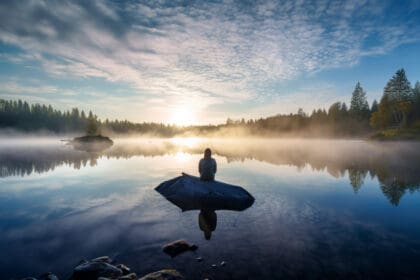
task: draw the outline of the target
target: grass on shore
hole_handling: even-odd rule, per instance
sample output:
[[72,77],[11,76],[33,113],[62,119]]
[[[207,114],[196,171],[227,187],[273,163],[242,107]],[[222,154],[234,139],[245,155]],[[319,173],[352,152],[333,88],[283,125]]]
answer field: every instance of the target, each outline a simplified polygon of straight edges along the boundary
[[374,140],[384,141],[403,140],[420,140],[420,130],[419,126],[414,128],[392,128],[378,131],[372,134],[369,138],[369,139]]

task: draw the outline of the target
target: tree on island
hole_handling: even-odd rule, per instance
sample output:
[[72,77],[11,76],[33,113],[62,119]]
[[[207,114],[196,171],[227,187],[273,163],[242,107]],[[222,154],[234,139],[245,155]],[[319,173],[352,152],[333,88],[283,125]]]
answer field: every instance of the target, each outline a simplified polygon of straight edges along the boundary
[[93,136],[99,133],[99,125],[96,114],[95,117],[91,111],[90,111],[87,119],[86,130],[87,135]]

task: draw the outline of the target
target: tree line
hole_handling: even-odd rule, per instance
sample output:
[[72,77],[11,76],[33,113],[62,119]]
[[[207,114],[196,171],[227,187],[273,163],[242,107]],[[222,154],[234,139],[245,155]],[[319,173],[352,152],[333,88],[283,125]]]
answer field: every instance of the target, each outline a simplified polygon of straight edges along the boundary
[[281,114],[266,118],[261,118],[257,120],[236,120],[228,119],[225,125],[228,127],[247,127],[251,133],[262,133],[273,132],[311,134],[318,135],[341,136],[353,136],[363,135],[379,129],[396,128],[407,128],[411,127],[420,129],[420,84],[417,80],[413,88],[407,77],[404,69],[399,69],[389,80],[384,88],[383,94],[379,103],[375,100],[369,105],[365,91],[359,82],[356,84],[351,96],[350,107],[344,102],[336,102],[331,105],[328,110],[322,109],[313,110],[311,114],[307,114],[300,108],[296,114]]
[[6,129],[10,128],[24,132],[41,131],[48,131],[56,133],[82,133],[93,134],[100,133],[101,130],[111,131],[115,133],[126,133],[130,132],[145,133],[155,133],[162,136],[172,136],[176,131],[176,127],[159,123],[133,123],[126,120],[122,121],[118,120],[110,121],[108,119],[101,121],[97,116],[90,111],[86,113],[82,110],[75,108],[66,111],[62,111],[55,109],[50,105],[33,104],[29,106],[28,102],[20,100],[6,100],[0,99],[0,128]]
[[379,103],[375,100],[369,106],[366,94],[359,81],[354,88],[349,106],[344,102],[333,103],[328,109],[314,109],[311,114],[307,114],[300,108],[296,114],[283,114],[257,119],[246,119],[235,120],[228,118],[226,123],[217,125],[186,126],[182,127],[152,122],[135,123],[125,120],[109,120],[101,121],[91,110],[87,113],[77,108],[65,111],[56,110],[50,105],[33,104],[20,100],[0,100],[0,128],[11,128],[26,132],[44,130],[56,133],[81,133],[96,134],[102,132],[120,134],[128,133],[151,134],[156,136],[167,137],[179,135],[216,135],[225,133],[229,135],[239,134],[261,136],[285,134],[340,136],[358,136],[367,134],[377,129],[415,127],[420,128],[420,83],[417,81],[413,89],[403,69],[399,69],[384,87],[383,95]]

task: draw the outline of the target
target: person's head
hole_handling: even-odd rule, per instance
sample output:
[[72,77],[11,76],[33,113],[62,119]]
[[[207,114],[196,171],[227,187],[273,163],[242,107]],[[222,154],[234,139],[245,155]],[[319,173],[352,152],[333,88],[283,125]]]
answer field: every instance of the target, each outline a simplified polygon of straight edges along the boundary
[[206,158],[210,158],[212,153],[210,148],[206,148],[204,152],[204,157]]

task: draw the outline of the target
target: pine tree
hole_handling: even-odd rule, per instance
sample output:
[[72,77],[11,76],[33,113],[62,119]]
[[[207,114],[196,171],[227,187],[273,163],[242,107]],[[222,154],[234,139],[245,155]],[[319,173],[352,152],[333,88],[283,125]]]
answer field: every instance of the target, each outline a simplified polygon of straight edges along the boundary
[[349,113],[352,117],[358,120],[362,120],[370,118],[369,117],[369,106],[366,98],[366,94],[361,86],[359,82],[358,82],[355,87],[354,92],[353,90],[352,96]]
[[384,94],[387,94],[391,103],[404,102],[408,101],[412,101],[413,97],[413,93],[411,87],[411,85],[406,76],[405,71],[404,69],[399,69],[395,74],[389,81],[387,84],[386,89],[386,93]]
[[370,112],[371,110],[371,114],[372,114],[378,111],[378,102],[375,100],[377,99],[375,99],[372,104],[371,108]]
[[343,102],[341,106],[341,114],[342,118],[346,118],[348,114],[348,111],[347,106],[345,102]]
[[389,102],[389,109],[393,120],[393,124],[401,126],[406,126],[407,122],[407,117],[412,109],[413,97],[413,92],[410,83],[407,78],[404,69],[399,69],[395,74],[388,82],[384,89],[384,96],[387,96],[387,102]]
[[86,133],[89,135],[94,135],[96,134],[98,130],[98,126],[96,116],[93,116],[93,114],[90,110],[89,113],[87,121]]

